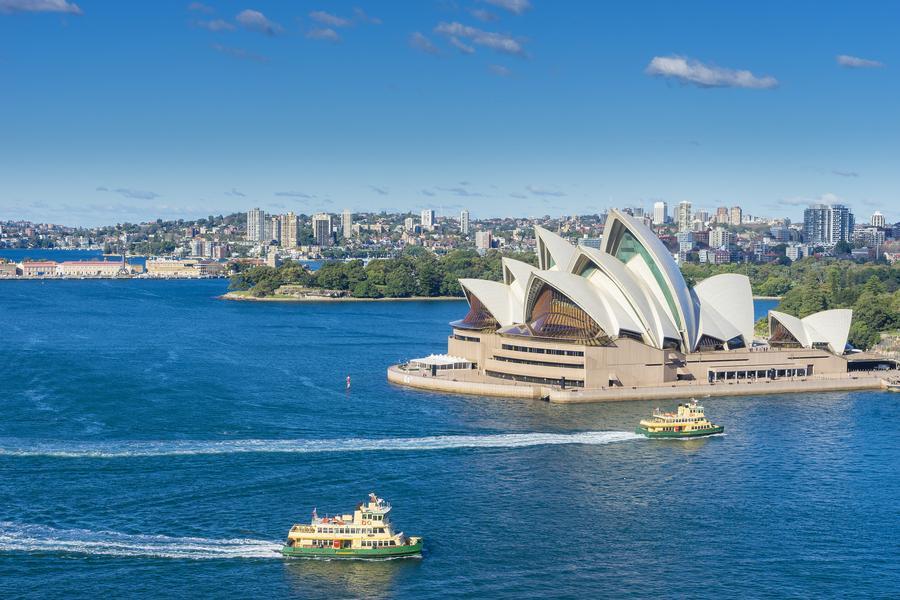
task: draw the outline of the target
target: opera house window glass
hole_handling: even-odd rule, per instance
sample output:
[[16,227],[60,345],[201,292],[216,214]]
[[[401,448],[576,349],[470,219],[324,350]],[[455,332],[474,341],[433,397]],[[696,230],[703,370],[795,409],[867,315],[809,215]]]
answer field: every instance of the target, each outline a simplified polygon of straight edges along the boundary
[[451,323],[452,326],[462,329],[483,330],[495,330],[499,327],[499,323],[478,298],[473,294],[467,294],[469,302],[469,310],[465,317],[461,320]]
[[776,319],[772,318],[772,322],[774,326],[769,339],[769,345],[773,347],[800,348],[802,345],[790,331],[781,323]]
[[538,291],[530,312],[531,318],[528,325],[534,336],[547,338],[572,340],[587,344],[596,344],[605,343],[610,341],[600,326],[583,310],[562,293],[550,286],[544,285]]

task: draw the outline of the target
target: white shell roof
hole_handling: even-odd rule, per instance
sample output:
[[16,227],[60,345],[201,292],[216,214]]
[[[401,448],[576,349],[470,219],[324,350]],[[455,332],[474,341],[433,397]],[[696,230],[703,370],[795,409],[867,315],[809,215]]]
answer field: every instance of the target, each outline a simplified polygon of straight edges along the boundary
[[476,279],[460,279],[459,283],[467,293],[475,296],[486,308],[502,327],[514,324],[511,296],[510,288],[502,283],[488,280]]
[[[748,279],[741,275],[719,275],[703,281],[692,290],[687,287],[679,268],[660,240],[644,224],[617,210],[610,210],[602,250],[575,245],[542,227],[535,227],[539,268],[508,258],[503,259],[503,283],[474,279],[460,279],[467,296],[476,296],[502,327],[525,322],[529,290],[540,281],[554,287],[578,305],[611,336],[618,336],[623,329],[639,334],[647,344],[659,348],[665,347],[665,338],[686,340],[688,351],[693,351],[702,334],[725,341],[741,335],[748,346],[752,343],[754,322],[752,295]],[[837,315],[832,316],[837,325],[813,315],[802,321],[784,314],[783,323],[807,346],[811,335],[816,341],[825,340],[838,352],[842,351],[849,328],[849,316]],[[626,264],[608,252],[613,245],[612,224],[617,224],[630,232],[647,252],[633,255]],[[577,275],[587,260],[597,268],[585,277]]]
[[697,341],[703,335],[708,335],[725,342],[740,334],[744,339],[744,343],[748,346],[752,345],[754,326],[754,310],[752,292],[749,278],[739,274],[721,274],[709,278],[696,285],[693,290],[700,307],[700,315]]
[[[667,285],[669,293],[673,299],[682,324],[682,329],[691,349],[697,344],[698,317],[691,294],[680,270],[669,251],[658,237],[642,223],[625,213],[615,209],[610,209],[604,229],[603,252],[609,254],[615,240],[614,236],[608,234],[616,221],[620,221],[643,246],[660,272]],[[645,286],[658,288],[659,284],[654,277],[647,278],[644,272]]]
[[504,274],[504,281],[509,287],[511,298],[511,317],[514,323],[520,323],[524,321],[524,306],[526,290],[531,274],[537,270],[534,266],[511,258],[503,257],[502,262]]
[[812,314],[802,319],[777,311],[769,311],[769,318],[777,320],[792,334],[803,347],[810,348],[815,344],[827,344],[832,352],[838,355],[843,354],[846,345],[852,318],[852,309],[833,309]]
[[821,342],[827,342],[835,354],[841,355],[845,350],[852,318],[852,309],[833,309],[818,312],[801,319],[804,326],[808,330],[817,332]]
[[[643,285],[641,280],[633,276],[621,261],[596,249],[582,246],[578,248],[570,266],[570,271],[574,272],[578,265],[580,256],[590,261],[621,294],[623,300],[633,311],[635,319],[642,323],[642,332],[647,331],[654,345],[661,348],[665,337],[679,339],[678,331],[671,319],[652,292]],[[596,277],[591,277],[596,283]]]
[[[575,246],[557,234],[539,226],[535,226],[535,234],[537,245],[539,268],[542,270],[561,270],[566,268],[575,252]],[[552,266],[546,263],[545,251],[551,257],[554,263]]]
[[[538,271],[533,274],[528,289],[542,281],[555,288],[586,312],[604,331],[608,336],[617,336],[622,329],[640,333],[644,330],[640,323],[633,318],[625,308],[608,291],[594,285],[585,278],[570,273],[559,271]],[[526,307],[526,320],[531,316],[527,314],[530,307]]]

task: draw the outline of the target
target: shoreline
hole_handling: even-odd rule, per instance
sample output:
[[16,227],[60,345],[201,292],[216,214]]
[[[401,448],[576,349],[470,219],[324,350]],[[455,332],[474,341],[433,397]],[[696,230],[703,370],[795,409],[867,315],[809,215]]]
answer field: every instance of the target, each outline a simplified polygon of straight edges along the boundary
[[333,302],[400,302],[423,301],[463,301],[465,297],[447,296],[417,296],[392,298],[388,297],[376,298],[361,298],[345,296],[339,297],[322,297],[314,296],[306,297],[284,296],[255,297],[234,292],[228,292],[218,297],[218,299],[231,301],[246,302],[304,303],[324,302],[328,303]]
[[784,297],[782,296],[769,296],[757,295],[753,295],[753,300],[779,300],[779,301]]
[[387,382],[403,387],[433,392],[480,396],[542,400],[557,404],[593,403],[725,396],[765,395],[812,392],[824,392],[890,389],[890,381],[878,375],[856,375],[845,374],[840,377],[789,379],[749,383],[721,383],[715,384],[701,383],[622,388],[594,389],[573,388],[565,390],[548,386],[505,382],[461,380],[450,377],[431,377],[423,374],[400,370],[397,364],[387,368]]

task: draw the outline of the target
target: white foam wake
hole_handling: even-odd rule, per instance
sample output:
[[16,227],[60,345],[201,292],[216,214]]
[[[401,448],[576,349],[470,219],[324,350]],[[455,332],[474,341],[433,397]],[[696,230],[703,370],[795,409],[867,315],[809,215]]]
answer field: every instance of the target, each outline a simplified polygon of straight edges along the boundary
[[517,448],[544,445],[579,444],[596,445],[642,438],[635,433],[618,431],[590,431],[569,434],[547,433],[516,433],[485,435],[462,435],[409,438],[325,440],[270,440],[258,439],[211,441],[120,441],[98,442],[49,442],[4,440],[0,446],[0,456],[80,458],[110,458],[249,453],[306,453],[384,451],[416,451],[467,448]]
[[265,558],[278,558],[277,550],[282,546],[274,542],[263,540],[238,538],[216,539],[193,537],[173,537],[161,535],[136,535],[107,531],[95,531],[80,529],[58,529],[34,525],[26,525],[9,522],[0,522],[0,553],[11,552],[40,553],[62,553],[130,557],[146,557],[190,559]]

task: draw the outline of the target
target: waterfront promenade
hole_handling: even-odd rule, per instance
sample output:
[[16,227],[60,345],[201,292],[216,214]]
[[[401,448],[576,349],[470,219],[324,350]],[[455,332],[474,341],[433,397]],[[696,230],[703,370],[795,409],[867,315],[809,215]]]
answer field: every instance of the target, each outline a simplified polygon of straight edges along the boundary
[[456,370],[438,371],[436,375],[420,369],[408,369],[401,365],[393,365],[387,369],[387,381],[402,386],[436,392],[542,400],[562,404],[668,399],[714,396],[734,396],[886,389],[890,383],[900,379],[897,371],[863,371],[835,374],[825,374],[769,380],[734,380],[711,383],[703,381],[680,381],[653,386],[606,387],[595,389],[571,388],[563,389],[558,386],[534,385],[520,382],[501,380],[480,374],[475,370]]

